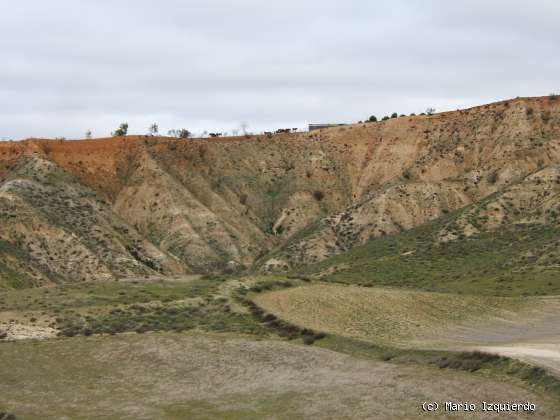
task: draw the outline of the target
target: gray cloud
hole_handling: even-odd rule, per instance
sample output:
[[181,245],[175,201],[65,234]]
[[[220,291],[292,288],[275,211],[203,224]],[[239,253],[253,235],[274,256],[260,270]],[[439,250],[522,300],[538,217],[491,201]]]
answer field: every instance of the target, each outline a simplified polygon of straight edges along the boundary
[[132,132],[144,133],[151,122],[158,121],[162,131],[183,126],[195,131],[236,129],[244,121],[255,131],[283,126],[305,126],[306,122],[360,120],[373,113],[380,116],[394,112],[420,112],[429,105],[441,110],[469,106],[509,97],[543,95],[559,90],[560,58],[558,52],[560,4],[555,0],[517,1],[395,1],[384,4],[364,0],[263,2],[254,0],[224,1],[130,0],[24,0],[0,3],[0,138],[22,138],[30,136],[78,138],[89,128],[98,136],[108,135],[122,119],[129,121]]

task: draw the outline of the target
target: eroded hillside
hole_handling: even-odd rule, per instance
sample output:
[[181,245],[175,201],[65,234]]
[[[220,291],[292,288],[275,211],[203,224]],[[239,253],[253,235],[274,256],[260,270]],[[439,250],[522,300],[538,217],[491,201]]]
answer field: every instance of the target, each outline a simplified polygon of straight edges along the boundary
[[262,271],[285,270],[313,263],[346,251],[373,238],[398,233],[474,203],[481,203],[449,229],[441,231],[441,241],[452,241],[506,224],[529,220],[545,223],[556,216],[560,154],[560,99],[549,97],[512,100],[464,110],[427,116],[402,117],[381,122],[345,126],[306,133],[187,140],[139,136],[80,141],[36,140],[0,143],[0,286],[22,287],[56,282],[122,278],[127,276],[217,271],[235,271],[252,267]]

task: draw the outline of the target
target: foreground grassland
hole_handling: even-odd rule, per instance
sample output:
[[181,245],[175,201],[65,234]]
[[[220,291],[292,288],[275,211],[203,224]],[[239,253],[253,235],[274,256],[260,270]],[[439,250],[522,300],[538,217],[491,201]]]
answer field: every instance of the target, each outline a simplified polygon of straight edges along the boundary
[[415,229],[396,235],[376,239],[340,255],[298,271],[302,275],[322,275],[323,280],[366,286],[387,286],[418,289],[429,291],[504,296],[525,296],[560,295],[560,256],[558,244],[559,226],[535,224],[514,225],[491,232],[481,233],[473,237],[445,243],[438,242],[438,234],[443,227],[453,222],[453,217],[445,217]]
[[[330,345],[340,347],[341,353],[314,346],[305,346],[278,340],[261,340],[224,334],[188,333],[121,334],[114,336],[77,337],[35,342],[13,342],[0,345],[0,374],[0,407],[24,419],[64,418],[179,419],[292,419],[315,418],[329,419],[414,418],[421,414],[421,402],[425,400],[488,401],[531,401],[537,404],[539,416],[553,419],[560,411],[557,403],[550,397],[512,382],[505,382],[465,372],[417,365],[398,364],[377,360],[364,348],[360,349],[345,342],[325,342]],[[480,418],[501,418],[484,413]],[[516,414],[508,418],[527,418]],[[461,418],[474,418],[463,414]]]
[[326,284],[317,284],[308,286],[293,288],[261,294],[255,297],[255,302],[266,311],[290,322],[302,326],[339,335],[364,339],[381,343],[393,344],[419,337],[432,330],[463,321],[472,321],[499,314],[505,311],[518,311],[530,306],[528,301],[517,298],[509,298],[466,295],[458,295],[394,289],[356,287]]
[[[496,355],[397,348],[391,337],[410,338],[417,329],[474,318],[470,311],[484,317],[505,310],[518,310],[525,305],[513,298],[452,296],[447,294],[314,284],[295,279],[259,276],[238,278],[190,277],[93,283],[0,292],[0,323],[10,318],[27,326],[51,325],[57,329],[60,337],[42,341],[0,342],[0,411],[12,412],[21,419],[50,418],[200,418],[204,419],[319,418],[326,419],[412,418],[420,413],[419,401],[430,400],[514,401],[529,400],[538,404],[541,416],[552,419],[560,410],[556,400],[560,392],[559,381],[543,370]],[[385,343],[348,338],[353,330],[357,337],[369,339],[373,330],[377,338],[386,337]],[[282,301],[278,312],[265,306],[267,301],[273,306]],[[266,307],[266,312],[253,302]]]

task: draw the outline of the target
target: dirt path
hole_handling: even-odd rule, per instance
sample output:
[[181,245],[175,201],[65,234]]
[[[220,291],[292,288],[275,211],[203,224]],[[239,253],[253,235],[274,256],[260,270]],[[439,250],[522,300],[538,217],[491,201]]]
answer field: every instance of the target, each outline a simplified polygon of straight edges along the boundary
[[415,345],[450,349],[454,350],[473,349],[495,353],[517,358],[540,365],[560,374],[560,297],[538,299],[538,308],[528,311],[510,312],[499,317],[493,317],[489,319],[467,322],[437,330],[425,335],[421,338],[412,342]]
[[553,345],[546,343],[542,344],[530,344],[535,347],[528,347],[527,345],[523,344],[511,346],[479,347],[476,349],[483,351],[499,354],[510,357],[514,357],[525,361],[534,363],[549,369],[557,374],[560,374],[560,345],[558,344],[554,345],[554,349],[547,349],[543,347],[549,346],[552,347]]

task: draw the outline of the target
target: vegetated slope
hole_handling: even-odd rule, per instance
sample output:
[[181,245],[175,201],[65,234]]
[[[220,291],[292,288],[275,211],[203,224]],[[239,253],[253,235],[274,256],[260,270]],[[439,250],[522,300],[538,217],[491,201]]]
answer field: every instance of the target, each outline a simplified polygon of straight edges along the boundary
[[0,185],[0,211],[2,215],[0,269],[3,283],[13,287],[36,285],[62,280],[84,281],[92,277],[108,280],[132,275],[147,274],[155,272],[165,274],[183,271],[183,265],[173,257],[160,251],[113,211],[108,203],[101,199],[97,195],[74,180],[71,176],[49,161],[39,158],[33,158],[21,165],[13,174],[13,178]]
[[560,225],[559,214],[560,172],[557,164],[547,165],[540,161],[536,170],[529,174],[500,187],[498,191],[468,206],[402,233],[383,237],[354,248],[348,252],[298,270],[329,280],[368,285],[387,285],[416,288],[433,291],[502,295],[506,296],[560,294],[559,274],[560,270]]
[[[479,229],[469,224],[467,217],[453,233],[441,231],[441,241],[462,241],[461,231],[466,236],[521,220],[515,209],[535,223],[549,222],[555,210],[555,165],[560,162],[560,100],[551,97],[516,99],[461,111],[425,116],[403,117],[382,122],[352,125],[305,133],[242,137],[214,140],[203,139],[183,140],[138,136],[82,141],[33,140],[0,143],[0,203],[2,223],[0,230],[0,285],[21,286],[71,280],[113,278],[141,274],[222,271],[234,271],[252,266],[263,271],[288,270],[310,264],[347,251],[371,239],[402,232],[506,190],[510,195]],[[62,237],[73,243],[67,249],[58,244]],[[548,210],[548,218],[540,217],[540,209]],[[78,248],[80,258],[69,259]],[[69,268],[67,261],[79,262]],[[482,221],[489,208],[478,217]]]

